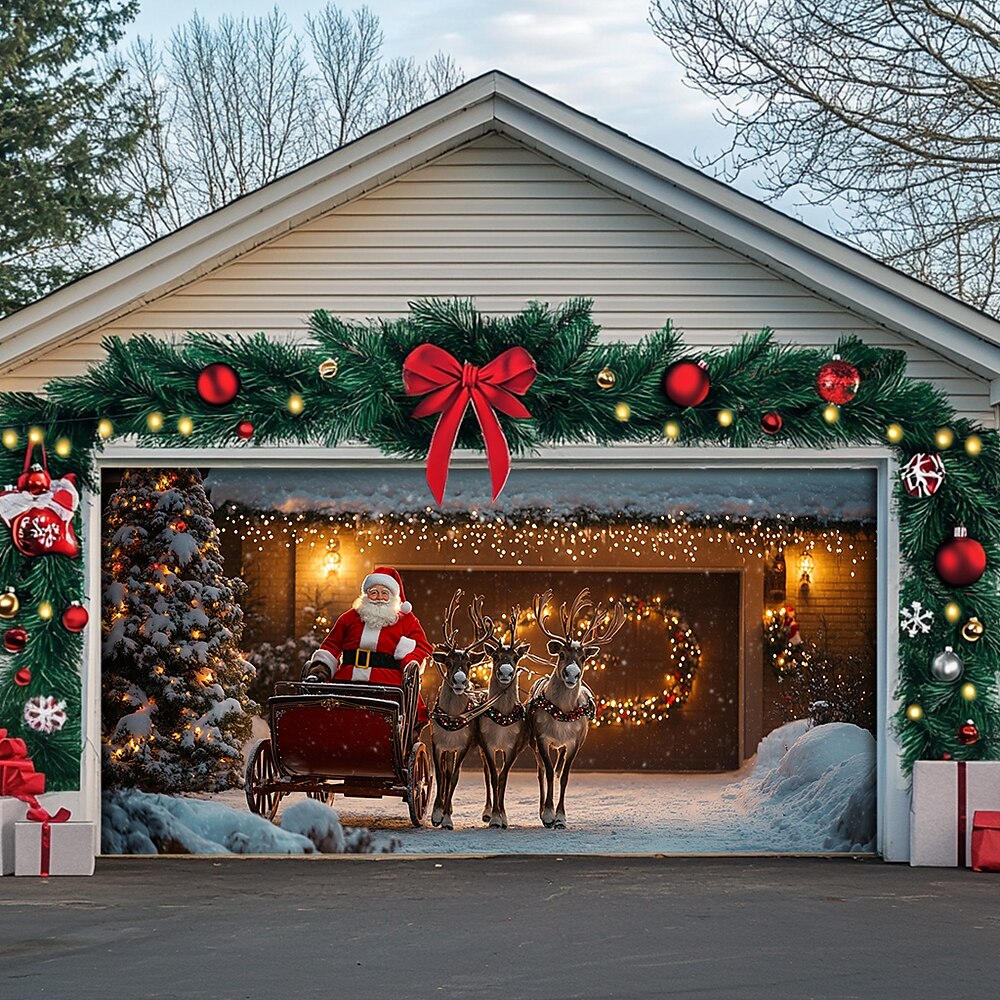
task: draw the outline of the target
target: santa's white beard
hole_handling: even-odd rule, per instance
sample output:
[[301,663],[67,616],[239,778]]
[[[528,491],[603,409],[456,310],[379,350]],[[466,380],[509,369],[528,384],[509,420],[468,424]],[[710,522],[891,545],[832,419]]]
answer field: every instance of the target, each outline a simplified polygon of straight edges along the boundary
[[361,595],[353,606],[357,611],[360,618],[365,624],[374,628],[383,628],[395,624],[399,617],[401,602],[397,596],[384,603],[375,603],[366,595]]

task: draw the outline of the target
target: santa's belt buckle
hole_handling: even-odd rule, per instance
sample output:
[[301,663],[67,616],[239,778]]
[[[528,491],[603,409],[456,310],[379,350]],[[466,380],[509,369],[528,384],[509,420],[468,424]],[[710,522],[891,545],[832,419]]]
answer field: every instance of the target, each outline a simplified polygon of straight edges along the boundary
[[371,651],[367,649],[358,649],[355,653],[355,666],[356,666],[362,669],[367,669],[370,667]]

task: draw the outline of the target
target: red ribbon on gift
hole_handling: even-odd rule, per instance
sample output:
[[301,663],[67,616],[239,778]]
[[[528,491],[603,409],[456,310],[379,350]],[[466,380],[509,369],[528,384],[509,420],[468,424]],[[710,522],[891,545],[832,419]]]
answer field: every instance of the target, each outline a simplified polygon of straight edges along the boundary
[[0,795],[11,796],[30,803],[36,795],[44,793],[45,783],[45,774],[35,771],[33,763],[28,756],[26,745],[22,738],[8,737],[6,729],[0,729]]
[[413,411],[413,417],[422,417],[437,413],[442,414],[433,432],[427,459],[427,482],[438,503],[443,500],[452,452],[463,417],[471,401],[482,431],[495,501],[504,487],[510,471],[510,455],[508,445],[495,411],[517,418],[530,418],[531,414],[516,396],[523,395],[534,381],[538,370],[532,357],[523,347],[510,348],[482,367],[460,362],[446,350],[431,344],[423,344],[413,349],[403,363],[403,385],[409,395],[428,395]]
[[71,817],[70,811],[64,807],[60,809],[53,815],[37,803],[27,810],[27,819],[42,824],[41,837],[41,852],[39,873],[41,877],[48,877],[51,857],[51,823],[66,823]]

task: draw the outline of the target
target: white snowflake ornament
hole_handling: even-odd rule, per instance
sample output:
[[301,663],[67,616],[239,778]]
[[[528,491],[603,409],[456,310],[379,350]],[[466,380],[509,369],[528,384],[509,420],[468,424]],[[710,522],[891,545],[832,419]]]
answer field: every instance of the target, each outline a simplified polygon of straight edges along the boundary
[[63,728],[67,721],[66,702],[61,700],[57,701],[53,696],[38,696],[29,699],[25,706],[24,713],[24,720],[30,728],[46,734],[50,734]]
[[909,608],[902,608],[900,612],[900,626],[912,639],[919,633],[926,634],[931,631],[931,622],[933,618],[933,612],[929,609],[924,609],[920,601],[913,601]]
[[901,470],[900,475],[904,489],[910,496],[926,498],[937,492],[941,485],[945,476],[945,467],[942,457],[938,454],[915,453]]

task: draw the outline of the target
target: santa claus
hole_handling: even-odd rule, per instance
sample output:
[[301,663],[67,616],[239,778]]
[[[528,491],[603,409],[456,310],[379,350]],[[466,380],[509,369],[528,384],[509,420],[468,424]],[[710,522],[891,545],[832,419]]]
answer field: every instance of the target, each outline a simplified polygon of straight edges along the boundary
[[379,684],[402,685],[402,670],[411,662],[419,664],[432,654],[432,648],[409,602],[405,601],[400,574],[393,567],[378,567],[362,582],[361,593],[352,608],[339,617],[332,629],[304,667],[303,676],[321,681],[332,680],[366,681]]

